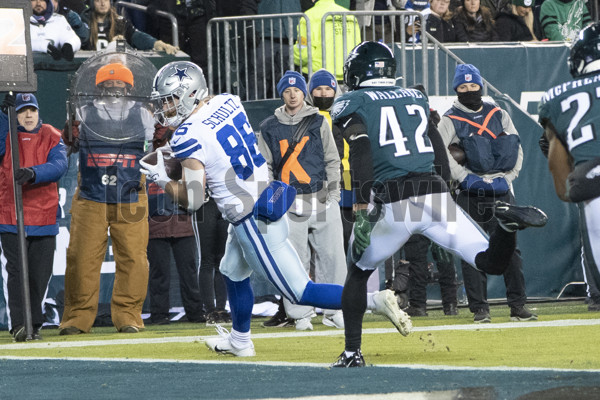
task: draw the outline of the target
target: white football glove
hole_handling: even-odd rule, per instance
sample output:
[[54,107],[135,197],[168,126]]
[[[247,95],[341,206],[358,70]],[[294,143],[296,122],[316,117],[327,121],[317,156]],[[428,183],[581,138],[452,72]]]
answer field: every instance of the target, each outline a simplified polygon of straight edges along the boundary
[[140,160],[140,164],[141,166],[140,171],[157,184],[163,189],[164,189],[167,184],[171,180],[168,176],[165,167],[164,160],[162,151],[157,151],[157,161],[156,165],[152,165]]

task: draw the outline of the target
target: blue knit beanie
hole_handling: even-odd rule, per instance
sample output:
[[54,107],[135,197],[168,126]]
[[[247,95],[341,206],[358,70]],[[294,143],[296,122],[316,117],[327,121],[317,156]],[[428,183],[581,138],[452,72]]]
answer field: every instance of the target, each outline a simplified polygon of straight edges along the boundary
[[453,82],[453,88],[455,91],[458,86],[465,83],[473,83],[477,84],[483,88],[483,84],[480,72],[476,67],[470,64],[459,64],[456,68],[454,77]]
[[306,82],[303,76],[299,73],[295,71],[287,70],[277,85],[277,89],[280,97],[282,97],[283,92],[290,87],[295,87],[299,89],[303,92],[305,97],[309,96],[308,95]]
[[320,86],[328,86],[335,91],[337,90],[337,82],[334,76],[328,71],[324,69],[321,69],[314,73],[309,81],[309,94],[316,88]]

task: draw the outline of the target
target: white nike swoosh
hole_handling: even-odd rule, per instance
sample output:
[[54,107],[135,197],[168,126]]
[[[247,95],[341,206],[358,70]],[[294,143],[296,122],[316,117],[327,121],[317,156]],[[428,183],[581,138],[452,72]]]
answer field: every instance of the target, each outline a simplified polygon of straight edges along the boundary
[[343,128],[347,128],[346,127],[351,120],[353,118],[348,119],[343,125]]

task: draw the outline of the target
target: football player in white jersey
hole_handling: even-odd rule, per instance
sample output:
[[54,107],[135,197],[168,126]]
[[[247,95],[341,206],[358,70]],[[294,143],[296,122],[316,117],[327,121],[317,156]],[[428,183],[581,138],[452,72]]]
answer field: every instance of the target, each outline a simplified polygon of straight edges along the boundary
[[[279,181],[268,182],[268,165],[256,146],[256,138],[239,98],[228,93],[207,98],[208,90],[201,68],[191,62],[177,61],[164,66],[155,77],[152,96],[157,106],[155,117],[159,123],[176,127],[170,145],[175,157],[181,160],[184,173],[182,181],[173,181],[166,174],[162,153],[158,150],[156,166],[141,161],[142,171],[178,201],[180,205],[194,212],[204,204],[205,185],[210,191],[225,219],[231,223],[225,253],[220,266],[221,273],[225,276],[233,324],[231,333],[218,326],[221,337],[207,340],[206,345],[213,351],[241,356],[254,356],[255,352],[250,336],[250,325],[254,298],[249,278],[254,271],[273,284],[279,292],[293,303],[329,309],[341,309],[342,285],[312,283],[297,254],[287,239],[288,227],[286,212],[295,197],[294,189]],[[386,290],[369,295],[369,307],[390,319],[401,334],[407,335],[412,327],[410,319],[398,306],[393,291]]]

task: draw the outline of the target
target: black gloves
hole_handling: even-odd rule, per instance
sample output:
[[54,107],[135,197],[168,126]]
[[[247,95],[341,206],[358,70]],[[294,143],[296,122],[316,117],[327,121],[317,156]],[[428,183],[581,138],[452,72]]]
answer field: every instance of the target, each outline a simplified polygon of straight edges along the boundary
[[74,53],[72,45],[68,43],[64,43],[60,49],[55,46],[48,43],[47,52],[54,60],[59,60],[63,58],[68,61],[72,61],[74,57]]
[[47,52],[54,60],[58,60],[62,57],[61,52],[58,48],[51,44],[48,44],[47,51]]
[[15,182],[20,185],[22,185],[26,183],[33,183],[35,180],[36,174],[35,176],[35,171],[31,168],[19,168],[15,173]]
[[15,105],[16,97],[14,94],[6,93],[6,94],[2,103],[0,106],[1,111],[5,114],[9,113],[8,112],[8,108],[12,106],[14,107]]
[[68,43],[65,43],[61,48],[61,54],[64,59],[68,61],[72,61],[74,58],[74,54],[72,45]]

